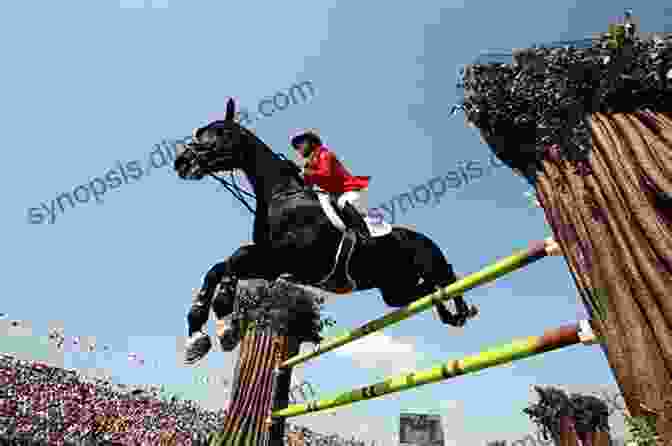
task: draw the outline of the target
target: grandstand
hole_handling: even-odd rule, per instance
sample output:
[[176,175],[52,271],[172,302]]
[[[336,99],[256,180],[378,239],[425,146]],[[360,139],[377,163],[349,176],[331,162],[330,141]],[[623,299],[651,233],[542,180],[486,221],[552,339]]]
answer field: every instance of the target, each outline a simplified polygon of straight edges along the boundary
[[[19,360],[10,355],[0,353],[0,444],[47,445],[52,446],[81,445],[166,445],[193,446],[206,445],[208,434],[220,426],[226,414],[225,410],[213,411],[205,409],[194,401],[163,397],[160,387],[138,387],[115,384],[101,378],[88,378],[73,370],[58,368],[40,362]],[[302,426],[288,424],[287,437],[300,436],[303,445],[322,444],[364,446],[363,442],[332,435],[320,434]]]

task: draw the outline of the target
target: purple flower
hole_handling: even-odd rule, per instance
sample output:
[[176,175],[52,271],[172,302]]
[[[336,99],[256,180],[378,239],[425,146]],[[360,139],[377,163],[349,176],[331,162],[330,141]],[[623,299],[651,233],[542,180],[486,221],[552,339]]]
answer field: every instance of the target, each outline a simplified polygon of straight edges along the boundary
[[373,222],[373,223],[378,225],[383,223],[383,213],[377,208],[373,208],[368,211],[368,216]]
[[545,155],[548,160],[556,164],[560,162],[562,157],[561,158],[561,153],[560,146],[557,144],[553,144],[551,145],[547,145],[545,148]]
[[134,366],[142,367],[143,366],[145,361],[144,360],[140,355],[132,352],[128,354],[128,360],[131,365]]
[[587,176],[593,174],[592,169],[587,161],[581,161],[576,164],[575,168],[574,173],[580,176]]
[[650,111],[643,111],[641,112],[635,113],[642,123],[655,133],[660,133],[660,129],[654,116]]

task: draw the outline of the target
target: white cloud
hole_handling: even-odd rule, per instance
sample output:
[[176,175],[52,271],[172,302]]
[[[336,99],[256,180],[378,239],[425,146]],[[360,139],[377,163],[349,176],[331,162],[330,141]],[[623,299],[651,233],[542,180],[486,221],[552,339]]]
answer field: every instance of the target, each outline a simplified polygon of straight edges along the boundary
[[381,333],[375,333],[335,350],[335,355],[343,357],[345,356],[350,357],[358,367],[366,369],[375,369],[381,374],[392,374],[397,375],[417,369],[417,361],[423,356],[415,351],[415,346],[410,343],[398,341],[391,337]]
[[368,354],[379,354],[410,353],[414,351],[414,347],[410,344],[395,341],[392,337],[379,333],[375,333],[371,335],[353,342],[337,350],[337,354],[347,354],[351,355]]
[[459,401],[455,400],[448,399],[446,400],[441,400],[439,403],[439,407],[441,410],[445,410],[450,411],[455,410],[461,407],[461,403]]

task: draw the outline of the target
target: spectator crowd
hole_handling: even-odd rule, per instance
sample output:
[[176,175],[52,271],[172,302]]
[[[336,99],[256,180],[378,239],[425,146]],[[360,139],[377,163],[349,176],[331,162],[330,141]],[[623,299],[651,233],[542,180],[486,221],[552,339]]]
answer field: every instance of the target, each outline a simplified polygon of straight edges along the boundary
[[[193,401],[164,396],[158,386],[138,388],[116,384],[102,378],[88,378],[76,372],[36,362],[20,360],[0,353],[0,444],[15,444],[61,446],[72,445],[149,445],[190,446],[207,445],[207,435],[222,425],[226,412],[223,408],[214,412],[203,408]],[[316,433],[307,428],[286,423],[286,444],[296,446],[364,446],[364,442]]]

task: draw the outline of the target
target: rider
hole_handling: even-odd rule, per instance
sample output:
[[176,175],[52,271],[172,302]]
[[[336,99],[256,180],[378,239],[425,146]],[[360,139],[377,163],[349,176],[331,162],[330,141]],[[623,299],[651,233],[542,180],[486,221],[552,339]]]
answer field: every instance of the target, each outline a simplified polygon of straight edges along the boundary
[[347,220],[346,225],[364,239],[368,239],[370,235],[368,227],[364,218],[367,212],[367,189],[370,180],[370,176],[354,176],[346,169],[333,152],[324,145],[318,135],[312,131],[305,131],[291,138],[291,145],[305,160],[303,167],[304,182],[310,186],[316,186],[328,193],[338,195],[337,203]]

